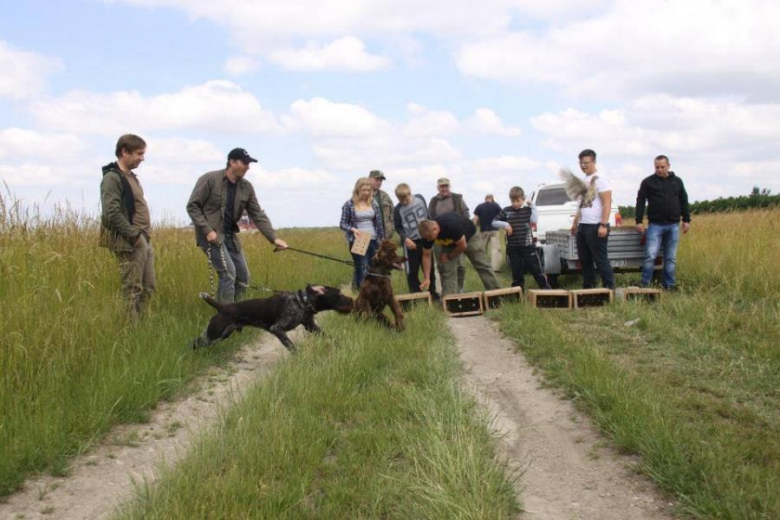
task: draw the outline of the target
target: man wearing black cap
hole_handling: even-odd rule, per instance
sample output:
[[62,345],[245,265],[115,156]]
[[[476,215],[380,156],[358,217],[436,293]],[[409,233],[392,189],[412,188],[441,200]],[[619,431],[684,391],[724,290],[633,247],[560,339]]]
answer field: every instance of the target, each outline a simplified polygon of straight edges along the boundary
[[232,302],[238,300],[249,282],[249,271],[237,235],[239,231],[238,222],[245,210],[250,219],[269,242],[282,249],[288,248],[286,242],[278,238],[269,219],[258,203],[253,186],[244,177],[252,162],[257,162],[244,148],[235,148],[228,154],[226,168],[204,174],[197,181],[187,205],[187,211],[195,227],[197,244],[208,256],[219,276],[219,285],[217,299],[221,302]]
[[368,174],[372,185],[373,197],[380,209],[382,220],[384,224],[385,236],[386,239],[392,239],[394,234],[394,204],[390,196],[384,191],[380,189],[385,178],[382,170],[373,170]]

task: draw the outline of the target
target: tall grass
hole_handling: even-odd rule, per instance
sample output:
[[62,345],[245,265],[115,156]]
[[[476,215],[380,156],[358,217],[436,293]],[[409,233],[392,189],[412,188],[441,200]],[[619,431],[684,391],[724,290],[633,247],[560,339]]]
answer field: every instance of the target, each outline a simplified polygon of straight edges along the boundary
[[[135,325],[126,316],[120,294],[118,265],[112,254],[98,246],[98,226],[94,219],[61,206],[47,217],[35,206],[27,207],[11,197],[0,196],[0,393],[0,495],[12,492],[28,473],[47,469],[56,474],[66,473],[68,458],[82,451],[112,425],[121,422],[143,420],[154,403],[172,396],[207,365],[224,362],[249,331],[213,348],[193,353],[187,345],[206,323],[213,310],[196,297],[199,291],[209,290],[206,256],[194,245],[194,231],[170,226],[157,227],[153,233],[158,288],[147,316]],[[351,278],[350,267],[289,252],[274,254],[266,240],[257,234],[242,236],[254,282],[282,290],[297,290],[307,282],[339,286]],[[342,235],[336,229],[304,231],[291,230],[280,233],[291,245],[348,258]],[[248,296],[263,296],[268,294],[252,293]]]
[[517,513],[512,484],[504,468],[493,460],[494,443],[472,399],[464,395],[457,382],[460,366],[442,314],[427,307],[407,314],[407,329],[402,335],[373,323],[363,323],[351,317],[324,316],[325,337],[309,337],[295,357],[287,361],[249,392],[245,400],[230,409],[220,430],[204,438],[188,457],[174,469],[163,471],[163,479],[152,488],[142,488],[140,498],[121,514],[121,519],[266,518],[509,519]]
[[496,314],[504,331],[515,339],[531,362],[543,368],[549,379],[564,388],[624,450],[641,455],[638,468],[679,499],[679,512],[706,519],[780,519],[780,318],[780,284],[774,260],[780,256],[780,242],[776,238],[779,210],[697,216],[690,233],[682,238],[678,259],[678,272],[683,288],[679,293],[666,293],[659,304],[628,303],[605,308],[567,313],[540,311],[526,307],[506,307]]

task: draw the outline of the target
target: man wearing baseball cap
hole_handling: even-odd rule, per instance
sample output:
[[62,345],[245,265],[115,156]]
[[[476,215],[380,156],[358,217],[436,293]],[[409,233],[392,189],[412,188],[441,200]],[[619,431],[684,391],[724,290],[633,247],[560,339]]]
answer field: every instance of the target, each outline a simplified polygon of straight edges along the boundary
[[238,222],[245,210],[250,219],[269,242],[281,249],[287,249],[286,242],[276,237],[276,233],[270,221],[258,203],[252,184],[244,178],[251,164],[256,161],[244,148],[235,148],[228,153],[226,168],[203,174],[197,181],[187,205],[187,211],[195,227],[197,245],[206,253],[219,276],[219,285],[217,299],[221,302],[232,302],[238,300],[249,282],[249,270],[237,235],[239,231]]
[[373,197],[380,209],[382,220],[384,224],[385,236],[386,239],[392,239],[394,234],[394,223],[393,219],[394,209],[394,204],[390,196],[384,191],[380,189],[385,178],[384,173],[380,170],[371,170],[369,174],[369,179],[371,183],[373,191]]

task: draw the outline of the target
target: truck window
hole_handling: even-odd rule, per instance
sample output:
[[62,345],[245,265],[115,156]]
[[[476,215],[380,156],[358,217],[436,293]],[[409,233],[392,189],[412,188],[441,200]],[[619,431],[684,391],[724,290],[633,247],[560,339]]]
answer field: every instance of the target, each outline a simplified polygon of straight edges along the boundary
[[565,188],[552,188],[550,189],[543,189],[539,190],[538,197],[536,201],[536,205],[539,206],[562,205],[571,200],[567,194]]

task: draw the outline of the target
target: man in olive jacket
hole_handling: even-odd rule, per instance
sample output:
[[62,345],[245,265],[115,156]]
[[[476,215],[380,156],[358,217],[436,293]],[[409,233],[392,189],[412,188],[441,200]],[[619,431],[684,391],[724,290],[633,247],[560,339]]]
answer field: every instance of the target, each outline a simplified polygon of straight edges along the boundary
[[219,276],[218,301],[228,303],[239,300],[249,281],[249,270],[237,234],[239,230],[238,223],[245,210],[251,220],[266,239],[280,249],[287,249],[286,242],[276,237],[276,233],[270,221],[258,203],[252,184],[244,178],[252,162],[258,162],[243,148],[235,148],[228,155],[226,168],[204,174],[197,181],[187,205],[187,211],[195,227],[197,244],[208,256]]
[[101,215],[100,245],[109,249],[116,255],[120,268],[123,293],[128,303],[129,311],[133,317],[137,317],[142,311],[155,289],[156,283],[153,252],[150,244],[151,226],[150,214],[140,182],[132,170],[138,167],[145,159],[146,143],[140,136],[128,134],[120,137],[115,150],[117,161],[104,166],[100,189],[102,210]]
[[390,196],[385,191],[381,190],[381,186],[386,179],[382,170],[371,170],[369,174],[369,178],[371,182],[373,197],[380,209],[382,221],[384,225],[385,239],[392,239],[394,235],[394,222],[393,218],[394,212],[394,204]]

